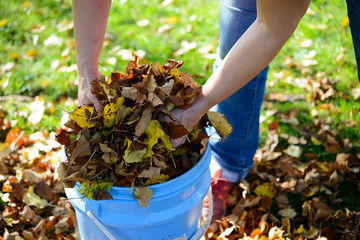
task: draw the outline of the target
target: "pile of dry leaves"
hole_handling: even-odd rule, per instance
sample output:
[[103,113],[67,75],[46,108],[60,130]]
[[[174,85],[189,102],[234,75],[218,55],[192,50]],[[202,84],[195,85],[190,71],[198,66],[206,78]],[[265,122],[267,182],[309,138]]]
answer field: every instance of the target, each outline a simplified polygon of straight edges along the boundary
[[[332,130],[325,120],[318,118],[313,118],[313,126],[301,129],[301,138],[285,134],[279,134],[278,123],[273,121],[269,126],[266,143],[255,155],[255,165],[246,180],[242,180],[232,191],[227,200],[228,206],[227,216],[219,220],[208,230],[207,239],[248,239],[282,239],[303,240],[307,239],[330,240],[340,239],[347,240],[360,239],[360,157],[359,148],[354,146],[347,138],[339,138],[337,130]],[[295,107],[289,114],[275,113],[285,120],[293,119],[295,127],[297,109]],[[315,154],[310,145],[322,146],[325,152]],[[334,156],[334,161],[329,159]],[[270,103],[265,102],[265,106]]]
[[[164,182],[182,174],[191,168],[197,163],[205,149],[208,137],[202,130],[210,122],[224,138],[231,132],[231,128],[219,113],[212,113],[206,114],[190,134],[184,126],[178,123],[176,117],[170,112],[174,108],[189,108],[201,90],[187,73],[177,70],[183,65],[183,61],[170,60],[164,65],[157,63],[139,65],[136,55],[134,60],[129,62],[126,69],[126,73],[113,72],[106,81],[104,77],[92,82],[92,92],[105,108],[100,113],[96,112],[94,106],[77,107],[71,114],[71,119],[66,124],[68,130],[62,130],[57,139],[65,148],[68,158],[59,168],[59,174],[67,187],[74,187],[76,182],[82,182],[82,187],[78,190],[88,198],[97,200],[112,199],[108,191],[112,186],[135,186],[134,199],[138,199],[141,206],[146,207],[149,199],[141,199],[147,196],[152,196],[152,190],[145,186]],[[187,134],[187,140],[183,145],[174,149],[170,140],[185,136]],[[172,121],[161,121],[166,116]],[[220,121],[222,127],[218,128]]]
[[75,213],[69,202],[64,196],[63,185],[58,179],[56,169],[59,164],[61,147],[59,143],[55,140],[55,133],[47,133],[37,132],[29,135],[18,128],[14,128],[9,131],[5,141],[6,149],[0,152],[0,239],[24,239],[28,240],[43,239],[78,239],[78,234]]

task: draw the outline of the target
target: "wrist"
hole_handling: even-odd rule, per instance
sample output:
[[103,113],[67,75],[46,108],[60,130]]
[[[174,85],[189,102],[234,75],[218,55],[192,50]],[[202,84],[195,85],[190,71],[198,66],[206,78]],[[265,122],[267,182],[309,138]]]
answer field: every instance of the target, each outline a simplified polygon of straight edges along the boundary
[[84,71],[78,71],[78,86],[79,90],[86,90],[91,88],[91,82],[94,80],[99,78],[102,74],[98,71],[88,71],[82,72]]

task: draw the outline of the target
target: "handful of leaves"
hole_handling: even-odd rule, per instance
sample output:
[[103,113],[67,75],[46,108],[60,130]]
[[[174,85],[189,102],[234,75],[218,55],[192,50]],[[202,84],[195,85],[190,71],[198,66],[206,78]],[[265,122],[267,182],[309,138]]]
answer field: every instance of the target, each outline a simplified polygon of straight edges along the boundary
[[[120,186],[135,187],[133,197],[138,200],[142,207],[146,207],[152,195],[152,190],[146,186],[153,184],[161,183],[178,176],[190,169],[197,163],[205,149],[208,137],[202,130],[210,121],[223,139],[231,133],[231,127],[223,116],[217,113],[210,113],[204,116],[190,134],[176,119],[171,112],[174,107],[183,108],[190,107],[202,88],[198,87],[188,73],[178,71],[184,61],[167,60],[167,64],[163,65],[156,63],[139,65],[137,55],[134,60],[129,62],[126,68],[126,73],[112,72],[107,80],[103,77],[92,82],[91,91],[105,108],[98,114],[93,106],[77,107],[71,114],[71,118],[66,124],[67,130],[63,129],[57,136],[58,141],[65,146],[68,159],[59,166],[58,173],[65,187],[74,187],[76,182],[82,183],[79,192],[90,199],[101,200],[113,198],[108,191],[113,186]],[[169,138],[175,139],[187,135],[186,143],[174,150]],[[165,114],[175,122],[162,122],[158,120]]]

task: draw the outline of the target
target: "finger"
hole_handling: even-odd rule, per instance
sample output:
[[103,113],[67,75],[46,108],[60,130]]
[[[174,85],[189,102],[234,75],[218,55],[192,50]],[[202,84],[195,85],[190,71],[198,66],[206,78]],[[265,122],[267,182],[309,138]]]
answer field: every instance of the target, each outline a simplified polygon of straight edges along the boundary
[[101,113],[104,107],[94,95],[90,93],[87,93],[87,97],[92,104],[93,102],[93,104],[95,108],[98,113]]

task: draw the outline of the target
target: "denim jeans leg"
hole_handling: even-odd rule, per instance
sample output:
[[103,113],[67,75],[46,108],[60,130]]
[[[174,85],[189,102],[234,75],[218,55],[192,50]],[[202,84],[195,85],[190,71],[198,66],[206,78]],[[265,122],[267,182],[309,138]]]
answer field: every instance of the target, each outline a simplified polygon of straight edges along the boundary
[[350,28],[355,52],[357,67],[359,82],[360,80],[360,72],[359,68],[360,64],[360,1],[358,0],[347,0],[347,5],[349,21]]
[[[232,95],[211,109],[213,111],[217,111],[225,115],[225,116],[233,127],[233,133],[222,143],[220,137],[215,133],[213,128],[207,129],[210,136],[209,142],[212,150],[212,161],[219,163],[222,169],[222,177],[226,178],[228,181],[235,182],[245,178],[253,165],[253,156],[258,146],[260,109],[263,101],[268,67],[242,88]],[[219,43],[217,59],[214,64],[215,69],[218,64],[226,55],[231,48],[253,22],[256,18],[256,0],[221,0]]]

